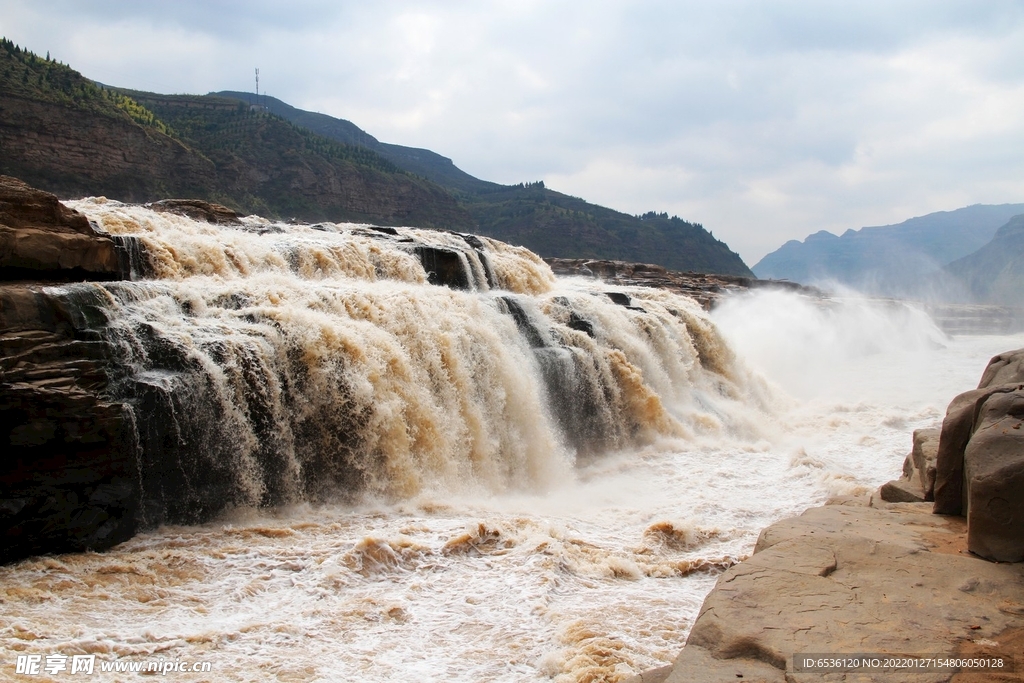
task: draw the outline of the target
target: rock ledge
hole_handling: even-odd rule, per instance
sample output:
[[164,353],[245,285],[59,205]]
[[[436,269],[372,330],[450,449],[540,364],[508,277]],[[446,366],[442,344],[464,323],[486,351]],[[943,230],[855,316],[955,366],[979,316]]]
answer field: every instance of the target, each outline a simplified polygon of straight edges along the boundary
[[885,504],[873,508],[860,503],[812,508],[799,517],[779,521],[763,530],[752,557],[724,573],[704,603],[684,649],[672,665],[631,678],[629,683],[697,683],[751,681],[798,683],[825,680],[889,681],[909,679],[923,683],[946,681],[1023,681],[1024,661],[1016,661],[1017,673],[920,672],[904,678],[898,673],[802,673],[794,670],[795,653],[874,653],[1020,657],[1024,647],[1024,564],[991,563],[967,553],[965,519],[932,514],[932,504]]

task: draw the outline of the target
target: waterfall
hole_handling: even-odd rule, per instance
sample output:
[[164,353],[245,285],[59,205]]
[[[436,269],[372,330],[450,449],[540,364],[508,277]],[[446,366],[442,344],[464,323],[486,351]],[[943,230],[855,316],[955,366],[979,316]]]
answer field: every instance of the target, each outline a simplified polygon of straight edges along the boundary
[[349,224],[285,225],[250,216],[236,226],[218,226],[99,198],[70,203],[130,251],[136,281],[69,285],[53,290],[88,301],[88,322],[111,346],[110,398],[129,406],[133,416],[144,524],[202,521],[227,506],[261,506],[346,499],[367,493],[397,500],[425,489],[542,490],[571,475],[576,460],[673,437],[749,427],[748,413],[768,405],[767,388],[741,367],[703,311],[692,300],[657,290],[605,286],[595,281],[559,281],[534,253],[490,239],[446,232]]
[[536,255],[512,245],[456,233],[348,224],[286,225],[251,217],[220,227],[93,198],[71,204],[116,239],[135,277],[131,281],[9,286],[0,311],[6,322],[9,458],[27,485],[4,501],[16,561],[0,566],[3,657],[96,654],[96,667],[119,660],[211,661],[220,679],[252,679],[253,672],[295,680],[612,681],[671,662],[720,571],[749,554],[764,526],[836,496],[865,494],[898,475],[914,430],[940,421],[951,397],[973,384],[991,354],[1024,345],[1020,336],[946,338],[914,308],[889,302],[820,301],[763,290],[724,298],[710,315],[688,298],[657,289],[615,286],[595,279],[557,279]]

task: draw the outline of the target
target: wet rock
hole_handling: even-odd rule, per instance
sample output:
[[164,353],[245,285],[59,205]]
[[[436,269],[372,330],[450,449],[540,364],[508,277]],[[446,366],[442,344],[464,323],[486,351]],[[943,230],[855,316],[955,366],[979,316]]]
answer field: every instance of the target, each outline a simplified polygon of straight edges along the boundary
[[533,349],[548,347],[550,343],[546,341],[540,329],[531,321],[529,316],[513,295],[498,296],[496,300],[504,312],[512,317],[520,333]]
[[240,225],[240,214],[233,210],[220,204],[194,199],[167,199],[148,204],[148,207],[157,212],[179,214],[196,220],[218,225]]
[[595,338],[594,326],[592,322],[584,318],[574,311],[571,311],[567,324],[572,329],[583,332],[592,338]]
[[125,279],[125,256],[121,247],[109,236],[96,232],[86,217],[62,205],[55,195],[35,189],[15,178],[0,175],[0,280],[39,280],[62,281]]
[[92,316],[86,293],[72,302],[58,300],[38,287],[7,285],[0,289],[0,443],[4,446],[0,466],[0,564],[32,554],[107,548],[135,534],[139,495],[132,415],[124,406],[105,397],[110,348],[84,326]]
[[624,293],[620,292],[605,292],[605,295],[614,303],[621,306],[627,307],[631,306],[631,297]]
[[428,283],[465,290],[470,288],[471,279],[464,260],[457,251],[430,246],[418,245],[413,250],[420,260],[427,275]]

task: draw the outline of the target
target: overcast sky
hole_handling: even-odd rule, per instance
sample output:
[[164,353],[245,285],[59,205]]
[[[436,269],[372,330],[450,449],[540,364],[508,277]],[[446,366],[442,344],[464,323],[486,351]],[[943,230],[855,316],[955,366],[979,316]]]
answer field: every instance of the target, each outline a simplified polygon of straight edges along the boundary
[[786,241],[823,229],[836,232],[979,203],[1024,202],[1024,4],[1021,0],[921,1],[585,1],[268,1],[180,0],[165,2],[0,0],[0,34],[40,54],[45,53],[106,84],[166,93],[253,90],[254,67],[260,67],[261,89],[295,106],[350,120],[382,141],[433,149],[476,177],[503,183],[544,180],[548,187],[629,213],[663,211],[702,223],[752,265]]

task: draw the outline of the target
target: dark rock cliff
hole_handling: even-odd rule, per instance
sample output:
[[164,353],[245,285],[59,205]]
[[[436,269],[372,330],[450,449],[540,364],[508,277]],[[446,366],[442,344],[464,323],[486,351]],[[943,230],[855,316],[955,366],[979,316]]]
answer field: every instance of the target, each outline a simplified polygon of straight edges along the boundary
[[0,473],[0,563],[36,553],[69,551],[108,547],[135,534],[138,499],[137,472],[131,417],[124,406],[104,399],[111,351],[86,322],[88,290],[81,290],[71,297],[52,295],[39,285],[0,286],[0,441],[4,444]]
[[[99,315],[94,299],[102,295],[87,284],[47,287],[44,282],[123,279],[129,264],[121,244],[95,231],[85,217],[61,205],[54,195],[38,191],[13,178],[0,176],[0,280],[0,341],[0,481],[0,562],[34,553],[106,547],[133,535],[138,494],[131,417],[123,406],[105,398],[111,349],[94,330]],[[13,284],[13,280],[37,281]]]

